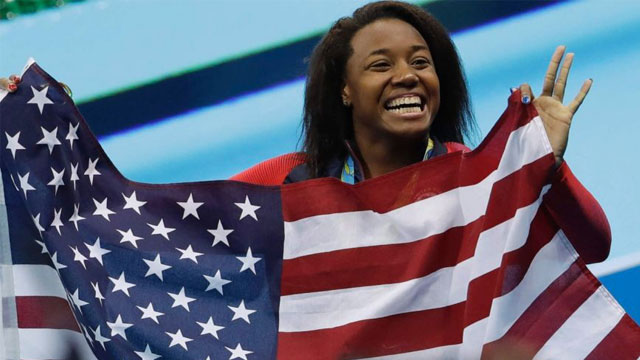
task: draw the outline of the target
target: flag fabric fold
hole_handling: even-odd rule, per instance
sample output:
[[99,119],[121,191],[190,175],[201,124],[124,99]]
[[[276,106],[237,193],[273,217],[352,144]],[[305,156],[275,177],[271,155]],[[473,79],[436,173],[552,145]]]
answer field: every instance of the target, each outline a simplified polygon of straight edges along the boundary
[[472,152],[448,154],[354,186],[332,179],[318,179],[274,188],[227,181],[154,185],[129,181],[114,167],[72,102],[59,85],[35,63],[29,63],[18,93],[0,96],[0,141],[3,201],[0,217],[3,304],[0,349],[8,359],[63,359],[71,347],[84,358],[169,359],[331,359],[362,358],[415,359],[514,357],[548,359],[606,358],[611,353],[624,360],[640,357],[640,330],[591,273],[542,204],[555,160],[542,123],[531,105],[523,105],[512,95],[508,108],[480,146]]

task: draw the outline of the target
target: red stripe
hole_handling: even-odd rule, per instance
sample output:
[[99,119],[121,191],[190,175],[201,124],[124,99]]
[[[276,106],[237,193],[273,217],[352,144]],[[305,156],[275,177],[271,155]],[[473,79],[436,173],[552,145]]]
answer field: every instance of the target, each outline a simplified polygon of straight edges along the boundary
[[519,186],[523,183],[544,183],[547,178],[546,172],[548,159],[543,158],[525,166],[520,170],[495,183],[493,187],[486,217],[481,217],[465,226],[452,228],[443,233],[418,241],[409,243],[340,250],[327,253],[314,254],[284,261],[282,275],[281,294],[286,295],[400,282],[425,276],[442,268],[452,266],[471,257],[474,253],[479,233],[484,229],[488,229],[513,217],[517,209],[533,203],[540,195],[534,186]]
[[17,296],[16,301],[18,328],[39,328],[66,329],[81,332],[77,324],[66,299],[57,297],[43,296]]
[[281,295],[287,295],[400,282],[425,276],[442,268],[452,266],[473,256],[477,238],[482,222],[482,218],[463,227],[451,228],[444,233],[411,243],[361,248],[335,251],[327,254],[316,254],[283,261]]
[[595,292],[599,285],[583,274],[583,268],[576,262],[551,284],[529,307],[519,318],[503,337],[484,346],[482,356],[485,359],[499,358],[508,352],[517,350],[522,355],[529,354],[529,358],[536,354],[548,340],[581,305]]
[[[471,152],[465,153],[456,152],[437,157],[352,186],[346,185],[333,178],[317,179],[301,183],[289,184],[282,187],[283,219],[290,222],[317,215],[337,213],[367,209],[383,213],[455,188],[474,184],[483,179],[498,166],[510,133],[507,129],[513,129],[526,124],[537,114],[532,105],[521,110],[522,105],[513,101],[480,146]],[[548,167],[554,159],[550,153],[546,158]],[[491,151],[482,150],[491,145]]]
[[615,358],[621,360],[631,359],[635,360],[640,358],[640,328],[628,314],[625,314],[617,325],[612,330],[597,346],[586,358],[590,360],[605,359]]
[[462,342],[462,330],[460,326],[464,315],[465,303],[459,303],[447,307],[391,316],[383,318],[356,322],[335,328],[293,333],[279,333],[278,340],[278,359],[346,359],[396,354],[414,351]]
[[524,246],[503,255],[501,266],[471,281],[469,287],[467,295],[467,315],[465,319],[465,327],[486,317],[490,314],[493,299],[506,294],[515,288],[521,281],[528,270],[533,259],[540,249],[550,242],[557,231],[557,227],[551,222],[548,214],[545,209],[540,209],[532,221],[528,237]]

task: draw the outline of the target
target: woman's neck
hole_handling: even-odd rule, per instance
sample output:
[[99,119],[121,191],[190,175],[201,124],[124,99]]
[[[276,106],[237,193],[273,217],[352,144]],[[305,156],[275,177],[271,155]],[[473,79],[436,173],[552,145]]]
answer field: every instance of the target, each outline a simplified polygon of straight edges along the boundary
[[377,141],[355,137],[357,147],[356,151],[361,163],[363,170],[365,179],[373,178],[393,171],[420,161],[423,159],[428,137],[426,134],[425,137],[420,139],[394,139],[386,137]]

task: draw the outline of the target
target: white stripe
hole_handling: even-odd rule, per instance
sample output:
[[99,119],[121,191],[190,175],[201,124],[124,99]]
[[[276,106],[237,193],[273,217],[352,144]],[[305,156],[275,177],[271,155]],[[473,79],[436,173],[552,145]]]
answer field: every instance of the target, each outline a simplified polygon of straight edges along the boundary
[[515,215],[511,218],[491,228],[484,231],[479,235],[474,257],[482,260],[476,261],[472,274],[472,278],[476,278],[493,270],[500,267],[504,254],[515,250],[525,245],[527,239],[529,234],[531,223],[538,212],[539,207],[542,202],[542,198],[550,188],[550,185],[546,185],[542,189],[537,200],[531,204],[522,208],[517,209]]
[[281,297],[279,332],[296,332],[330,328],[362,320],[374,319],[402,313],[432,309],[455,304],[466,300],[468,285],[472,279],[500,266],[505,246],[516,248],[516,245],[505,245],[505,236],[509,237],[509,243],[523,245],[528,235],[525,225],[530,223],[542,202],[543,190],[537,200],[526,207],[517,210],[514,217],[480,234],[479,240],[474,256],[451,267],[443,268],[427,276],[398,283],[289,295]]
[[67,359],[70,354],[71,348],[75,349],[79,359],[96,359],[89,346],[85,338],[81,333],[70,330],[62,329],[19,329],[20,341],[20,345],[22,350],[20,359],[29,360],[60,359]]
[[624,315],[624,311],[611,296],[604,287],[600,286],[563,324],[544,345],[533,359],[584,359],[618,323]]
[[60,279],[55,269],[47,265],[29,265],[19,264],[13,266],[13,273],[15,288],[15,296],[54,296],[66,299],[66,293],[63,287]]
[[[567,248],[566,239],[560,230],[550,242],[537,253],[523,279],[511,292],[493,300],[490,316],[468,326],[464,330],[462,344],[450,345],[403,354],[380,357],[380,359],[464,359],[479,358],[484,344],[494,341],[502,337],[538,296],[557,278],[568,269],[575,260],[576,255],[571,248]],[[572,335],[581,334],[582,330],[578,331],[574,329]],[[556,356],[552,358],[563,359],[568,358],[563,356]]]
[[[465,225],[484,214],[489,198],[491,189],[494,183],[524,166],[548,154],[550,149],[540,118],[536,117],[527,124],[513,131],[509,136],[502,159],[497,169],[476,185],[460,187],[424,200],[416,202],[383,214],[367,211],[350,212],[315,216],[291,222],[285,222],[285,232],[284,259],[291,259],[307,255],[351,248],[412,242],[436,234],[441,233],[452,227]],[[532,139],[542,139],[542,141],[532,141]]]
[[577,255],[566,246],[564,234],[559,230],[551,241],[547,244],[537,253],[520,283],[510,292],[493,300],[489,316],[466,327],[463,334],[463,344],[459,358],[466,358],[480,356],[483,344],[497,340],[503,336],[541,293],[554,281],[571,266]]
[[577,254],[571,249],[567,247],[568,241],[562,231],[558,231],[551,241],[538,251],[520,283],[509,293],[494,299],[489,317],[491,321],[488,327],[486,342],[490,342],[501,338],[542,292],[547,288],[573,264],[577,258]]
[[329,328],[335,327],[362,320],[379,318],[400,313],[433,309],[461,302],[466,299],[467,287],[464,283],[469,279],[469,272],[472,261],[468,259],[453,267],[444,268],[424,277],[399,283],[301,294],[286,296],[281,298],[279,332],[295,332]]

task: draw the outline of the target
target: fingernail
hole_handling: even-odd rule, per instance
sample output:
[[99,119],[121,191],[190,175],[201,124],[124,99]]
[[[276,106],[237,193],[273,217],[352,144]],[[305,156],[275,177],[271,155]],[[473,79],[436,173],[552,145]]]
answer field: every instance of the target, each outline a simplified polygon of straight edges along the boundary
[[8,85],[7,88],[10,92],[13,92],[17,90],[17,86],[13,83],[12,83]]
[[518,90],[516,87],[512,87],[511,89],[510,87],[510,92],[513,93]]
[[19,84],[21,82],[21,78],[19,76],[15,76],[13,80],[15,84]]
[[525,96],[527,95],[523,96],[522,101],[522,103],[527,104],[529,104],[530,100],[529,96]]

